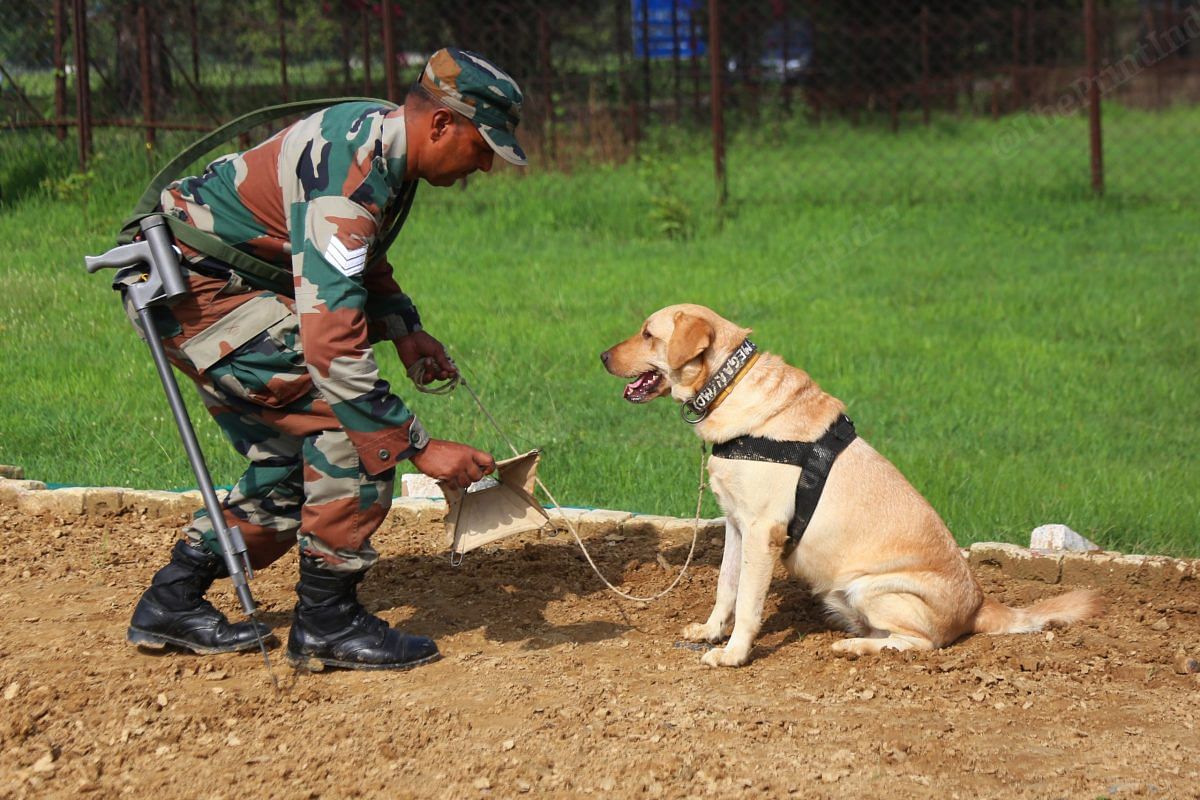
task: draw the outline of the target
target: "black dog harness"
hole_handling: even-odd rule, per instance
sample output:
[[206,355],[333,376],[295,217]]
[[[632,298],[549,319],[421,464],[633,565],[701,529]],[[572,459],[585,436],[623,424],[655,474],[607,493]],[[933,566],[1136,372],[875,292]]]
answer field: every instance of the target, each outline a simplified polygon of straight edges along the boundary
[[794,515],[788,526],[788,540],[784,549],[784,555],[789,555],[799,543],[814,514],[832,467],[837,457],[857,436],[852,421],[842,413],[816,442],[784,441],[744,435],[712,446],[712,456],[720,458],[786,464],[800,467],[802,471],[796,487]]

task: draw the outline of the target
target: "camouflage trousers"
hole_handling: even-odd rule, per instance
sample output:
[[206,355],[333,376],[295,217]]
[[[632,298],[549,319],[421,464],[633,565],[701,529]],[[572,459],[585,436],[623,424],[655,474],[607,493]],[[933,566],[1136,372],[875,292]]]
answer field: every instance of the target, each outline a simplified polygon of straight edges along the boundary
[[[314,388],[300,349],[297,318],[291,311],[290,299],[267,292],[229,288],[231,281],[190,275],[191,294],[172,308],[154,308],[155,322],[172,363],[193,381],[208,412],[238,452],[250,460],[249,466],[222,502],[226,523],[240,526],[252,565],[257,569],[276,561],[298,540],[302,553],[323,559],[330,569],[355,572],[369,568],[379,558],[369,540],[390,509],[395,469],[373,476],[364,472],[356,450],[328,404]],[[201,508],[184,531],[192,544],[212,552],[221,552],[209,515]]]

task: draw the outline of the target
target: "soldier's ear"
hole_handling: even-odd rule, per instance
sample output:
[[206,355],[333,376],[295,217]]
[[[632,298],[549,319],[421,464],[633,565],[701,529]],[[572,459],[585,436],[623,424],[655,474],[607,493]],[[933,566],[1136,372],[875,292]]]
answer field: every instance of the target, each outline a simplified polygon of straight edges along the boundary
[[436,141],[443,137],[454,124],[454,118],[453,114],[449,109],[443,108],[435,108],[430,114],[430,134],[431,140]]

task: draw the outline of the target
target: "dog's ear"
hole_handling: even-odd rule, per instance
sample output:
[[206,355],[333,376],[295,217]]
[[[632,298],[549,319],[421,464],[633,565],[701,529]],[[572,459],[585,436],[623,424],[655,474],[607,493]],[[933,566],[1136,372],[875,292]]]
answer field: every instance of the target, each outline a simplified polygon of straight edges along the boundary
[[674,317],[674,327],[668,346],[667,358],[669,367],[673,370],[677,370],[711,346],[715,332],[713,326],[707,320],[678,311]]

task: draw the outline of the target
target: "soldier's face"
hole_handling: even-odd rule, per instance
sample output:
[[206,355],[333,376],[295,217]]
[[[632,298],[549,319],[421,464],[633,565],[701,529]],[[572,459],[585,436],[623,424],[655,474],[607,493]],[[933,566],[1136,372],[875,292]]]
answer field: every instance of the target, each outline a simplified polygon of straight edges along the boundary
[[448,186],[476,171],[488,172],[492,168],[494,153],[475,126],[468,121],[438,112],[434,116],[429,142],[421,160],[421,174],[431,185]]

